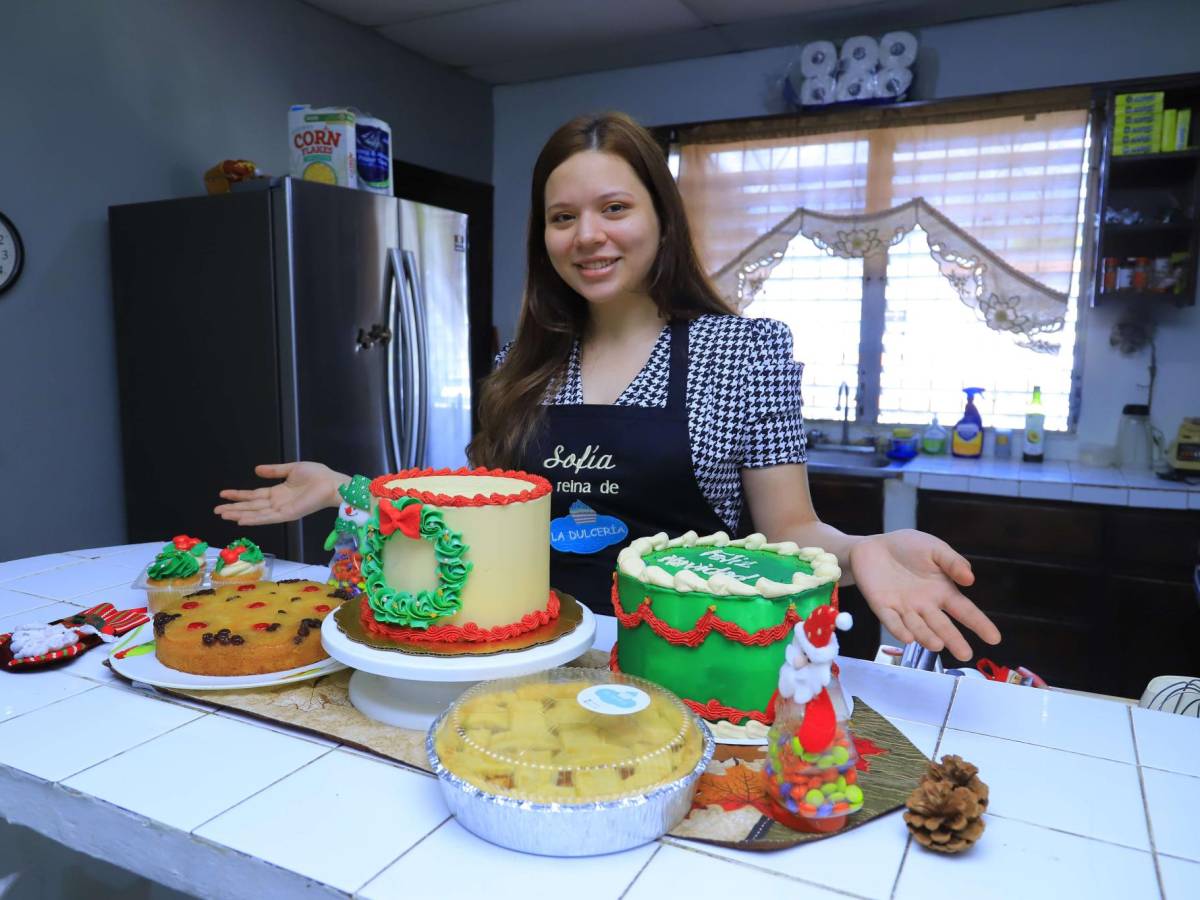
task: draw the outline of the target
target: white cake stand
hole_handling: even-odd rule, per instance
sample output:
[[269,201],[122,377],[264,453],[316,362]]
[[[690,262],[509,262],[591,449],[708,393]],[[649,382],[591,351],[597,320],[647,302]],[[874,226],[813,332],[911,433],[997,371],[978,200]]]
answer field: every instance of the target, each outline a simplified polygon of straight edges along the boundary
[[332,614],[325,617],[321,631],[322,643],[331,657],[357,670],[350,679],[349,694],[352,705],[369,718],[395,726],[423,731],[465,690],[479,681],[541,672],[576,658],[592,647],[596,628],[595,616],[588,608],[582,606],[582,619],[574,630],[552,642],[527,649],[488,656],[436,657],[376,649],[349,639],[339,628]]

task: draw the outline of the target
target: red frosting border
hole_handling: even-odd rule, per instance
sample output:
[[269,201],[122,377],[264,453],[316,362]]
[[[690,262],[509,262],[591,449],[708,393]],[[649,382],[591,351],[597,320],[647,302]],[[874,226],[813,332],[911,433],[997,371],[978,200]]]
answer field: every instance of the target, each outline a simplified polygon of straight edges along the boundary
[[[465,467],[457,469],[425,469],[415,468],[376,477],[370,484],[370,492],[374,497],[395,500],[407,497],[440,507],[467,507],[500,506],[518,502],[528,502],[549,494],[551,490],[550,482],[538,475],[515,470],[489,469],[482,467],[471,469]],[[506,478],[525,481],[531,485],[531,489],[515,494],[478,494],[471,497],[463,496],[452,496],[425,491],[386,487],[387,482],[395,479],[442,475],[483,476]]]
[[425,629],[390,625],[376,621],[365,593],[360,599],[360,621],[368,632],[387,639],[408,643],[489,643],[513,638],[546,625],[558,618],[560,611],[560,602],[556,593],[551,589],[546,609],[529,612],[517,622],[484,629],[472,622],[461,625],[435,625]]
[[[650,598],[646,597],[633,613],[626,613],[620,601],[617,580],[614,576],[611,598],[617,620],[622,627],[633,629],[644,621],[655,635],[672,644],[695,647],[703,643],[711,632],[715,631],[730,641],[749,646],[769,646],[785,638],[801,618],[793,605],[789,605],[783,621],[777,625],[750,633],[735,623],[720,619],[715,612],[715,607],[709,607],[690,630],[684,631],[675,628],[659,618],[652,610]],[[836,585],[832,602],[836,611]]]

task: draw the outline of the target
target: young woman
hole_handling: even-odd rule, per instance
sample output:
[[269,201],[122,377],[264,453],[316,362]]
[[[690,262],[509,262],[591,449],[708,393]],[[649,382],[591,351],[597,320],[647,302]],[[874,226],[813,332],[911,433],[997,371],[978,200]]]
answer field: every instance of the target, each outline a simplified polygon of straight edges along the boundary
[[[855,582],[884,626],[896,637],[969,660],[971,651],[952,619],[994,645],[1001,638],[995,626],[958,588],[974,582],[969,563],[945,542],[912,529],[867,536],[846,535],[818,519],[809,494],[800,394],[801,366],[793,360],[790,331],[779,321],[738,317],[714,290],[696,256],[680,196],[662,153],[649,134],[625,115],[613,114],[575,118],[550,136],[534,167],[528,237],[527,286],[516,337],[481,390],[479,431],[468,450],[475,465],[510,467],[544,475],[552,484],[552,583],[602,613],[612,614],[608,594],[617,552],[630,538],[657,533],[762,531],[769,539],[825,548],[838,556],[845,583]],[[258,466],[260,477],[286,479],[270,488],[222,491],[217,514],[247,526],[287,521],[339,502],[336,488],[350,479],[315,462]],[[605,533],[607,542],[577,539],[581,531]],[[605,524],[603,529],[572,529],[574,520]]]

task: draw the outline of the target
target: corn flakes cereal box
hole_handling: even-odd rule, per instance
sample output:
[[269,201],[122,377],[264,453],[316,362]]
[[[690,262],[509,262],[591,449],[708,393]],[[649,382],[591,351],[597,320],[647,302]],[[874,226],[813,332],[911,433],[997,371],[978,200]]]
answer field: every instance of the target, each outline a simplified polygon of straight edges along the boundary
[[290,175],[300,179],[353,188],[358,188],[356,158],[355,111],[345,107],[314,107],[306,105],[295,105],[289,109]]

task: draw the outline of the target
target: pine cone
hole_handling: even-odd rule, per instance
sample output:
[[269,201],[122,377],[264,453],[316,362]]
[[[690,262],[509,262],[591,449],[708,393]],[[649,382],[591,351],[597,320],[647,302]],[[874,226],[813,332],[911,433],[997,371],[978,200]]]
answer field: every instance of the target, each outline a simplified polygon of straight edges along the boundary
[[940,764],[932,763],[918,786],[907,799],[904,818],[909,830],[918,842],[933,850],[946,853],[956,853],[968,848],[983,834],[985,824],[981,817],[988,803],[988,788],[977,776],[978,768],[956,756],[945,756]]

